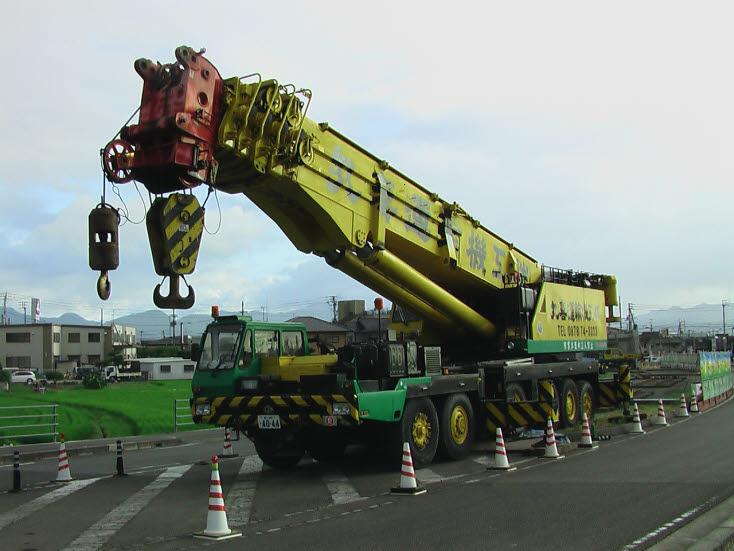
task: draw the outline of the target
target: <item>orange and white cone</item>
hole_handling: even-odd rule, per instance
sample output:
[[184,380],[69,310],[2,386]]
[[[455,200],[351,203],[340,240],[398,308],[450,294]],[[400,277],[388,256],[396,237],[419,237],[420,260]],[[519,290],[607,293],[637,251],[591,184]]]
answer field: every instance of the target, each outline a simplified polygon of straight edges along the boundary
[[689,413],[687,408],[685,394],[683,393],[681,394],[680,405],[677,414],[680,417],[688,417]]
[[633,426],[630,432],[638,434],[644,434],[645,432],[642,427],[641,423],[640,418],[639,408],[637,403],[635,403],[633,417]]
[[586,412],[582,412],[582,432],[580,441],[578,445],[579,448],[589,448],[593,449],[599,446],[593,442],[591,434],[589,421]]
[[548,414],[545,440],[546,438],[545,452],[542,458],[559,459],[563,457],[558,453],[555,437],[552,416],[550,413]]
[[693,413],[699,413],[699,409],[697,403],[697,397],[695,392],[694,392],[691,397],[691,403],[690,412]]
[[494,465],[487,468],[490,470],[504,470],[508,471],[517,469],[515,467],[510,465],[508,459],[501,428],[497,427],[496,430],[496,441]]
[[212,471],[210,484],[207,523],[205,530],[202,532],[193,534],[196,537],[210,539],[222,539],[241,536],[241,532],[233,532],[228,526],[224,501],[218,467],[218,458],[216,455],[212,457]]
[[665,414],[664,407],[662,399],[659,399],[658,404],[658,411],[655,422],[654,424],[662,426],[666,426],[668,425]]
[[410,495],[418,495],[426,492],[426,489],[418,486],[415,475],[409,443],[405,441],[403,448],[400,486],[391,488],[391,494]]
[[225,434],[223,446],[222,457],[235,457],[239,454],[235,454],[233,450],[231,441],[229,428],[225,426]]
[[58,482],[66,482],[72,480],[64,441],[65,437],[64,432],[59,435],[61,439],[59,449],[59,456],[57,477],[55,481]]

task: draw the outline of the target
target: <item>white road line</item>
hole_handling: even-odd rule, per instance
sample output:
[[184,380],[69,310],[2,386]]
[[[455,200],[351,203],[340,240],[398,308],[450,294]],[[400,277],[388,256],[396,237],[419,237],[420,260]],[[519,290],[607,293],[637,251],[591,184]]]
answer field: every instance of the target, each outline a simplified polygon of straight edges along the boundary
[[323,476],[322,479],[330,492],[332,500],[335,505],[340,505],[366,499],[360,495],[350,483],[348,479],[344,474],[338,473],[331,473]]
[[44,507],[93,483],[101,479],[99,478],[81,480],[73,480],[54,490],[20,506],[13,510],[0,515],[0,530],[13,523],[21,519],[38,511]]
[[225,503],[227,514],[228,524],[232,526],[241,527],[247,525],[249,522],[252,505],[258,482],[262,471],[263,465],[262,461],[256,456],[248,456],[244,460],[241,466],[236,480],[227,494]]
[[106,542],[146,506],[162,491],[188,471],[193,465],[187,465],[170,467],[149,484],[112,510],[104,517],[94,524],[66,547],[64,551],[95,551],[104,546]]

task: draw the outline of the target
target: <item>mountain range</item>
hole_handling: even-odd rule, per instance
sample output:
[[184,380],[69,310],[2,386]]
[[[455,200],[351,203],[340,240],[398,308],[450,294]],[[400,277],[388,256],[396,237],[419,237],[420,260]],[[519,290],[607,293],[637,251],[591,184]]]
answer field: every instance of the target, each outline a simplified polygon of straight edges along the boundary
[[[668,330],[672,335],[679,332],[695,334],[712,334],[722,332],[722,327],[726,325],[727,332],[734,332],[734,308],[722,311],[722,304],[703,304],[692,307],[672,307],[634,315],[634,320],[640,332]],[[151,341],[173,336],[170,313],[160,310],[149,310],[142,312],[114,318],[115,324],[135,327],[139,340]],[[299,316],[311,316],[330,322],[332,317],[329,307],[326,303],[316,302],[293,311],[281,312],[268,312],[266,316],[269,321],[284,321]],[[176,315],[175,335],[191,335],[196,339],[203,331],[212,318],[206,314],[186,314],[179,311]],[[41,317],[40,322],[67,325],[99,325],[100,321],[90,321],[75,313],[70,312],[57,317]],[[5,313],[8,324],[24,324],[24,314],[9,307]],[[265,315],[261,310],[243,312],[255,319],[262,319]],[[222,315],[243,313],[221,311]],[[103,325],[109,325],[114,320],[105,320]],[[621,324],[627,329],[628,323],[626,319]]]

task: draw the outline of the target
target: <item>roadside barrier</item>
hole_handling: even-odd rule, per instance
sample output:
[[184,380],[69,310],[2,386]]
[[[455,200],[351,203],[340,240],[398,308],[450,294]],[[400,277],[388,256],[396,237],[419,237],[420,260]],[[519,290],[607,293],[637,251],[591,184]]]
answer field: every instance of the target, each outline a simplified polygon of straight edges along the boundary
[[[174,433],[178,431],[180,427],[192,426],[196,424],[192,421],[191,411],[191,407],[188,399],[174,399],[174,409],[173,413],[174,417]],[[180,421],[183,419],[188,419],[188,422]],[[184,406],[180,404],[186,404]],[[186,413],[180,413],[184,411]]]
[[658,399],[658,410],[656,418],[654,424],[661,426],[667,426],[668,424],[666,419],[664,407],[662,399]]
[[14,459],[13,482],[13,487],[11,492],[19,492],[21,489],[21,483],[20,462],[19,453],[16,449],[14,452]]
[[688,417],[689,415],[687,408],[685,395],[686,394],[682,393],[680,399],[680,406],[678,410],[677,415],[680,417]]
[[57,477],[55,482],[66,482],[72,480],[64,441],[65,437],[64,433],[61,433],[60,436],[59,457]]
[[548,414],[545,438],[546,442],[544,455],[541,458],[550,459],[560,459],[565,456],[560,455],[558,451],[555,437],[552,417],[550,413]]
[[598,448],[598,444],[593,443],[588,417],[586,412],[582,412],[582,432],[580,441],[578,445],[579,448],[586,448],[591,449]]
[[645,432],[642,427],[640,419],[639,407],[636,402],[634,406],[633,421],[633,425],[632,429],[629,433],[638,434],[644,434]]
[[[37,405],[15,406],[8,406],[0,407],[0,413],[15,413],[15,415],[0,415],[0,433],[10,432],[6,435],[0,434],[0,446],[3,441],[30,438],[44,437],[50,438],[53,442],[57,442],[57,404],[39,404]],[[17,423],[23,419],[33,419],[42,422],[33,424],[21,424],[5,425],[6,420],[12,423]],[[50,432],[47,428],[45,432],[37,432],[42,427],[51,427]],[[26,433],[29,429],[32,433]]]
[[391,494],[408,495],[418,495],[426,493],[426,489],[419,486],[416,480],[409,443],[405,442],[403,446],[402,463],[401,471],[400,486],[391,488]]
[[225,506],[218,467],[218,458],[216,455],[212,457],[212,472],[210,481],[209,500],[206,529],[203,532],[195,533],[193,537],[208,539],[226,539],[241,536],[241,532],[233,532],[228,526]]
[[515,467],[510,465],[508,459],[501,428],[497,427],[496,432],[496,440],[494,464],[493,466],[489,466],[487,470],[503,470],[508,471],[517,469]]
[[126,473],[124,471],[124,466],[122,452],[123,448],[121,440],[117,440],[117,460],[116,462],[117,476],[126,476]]

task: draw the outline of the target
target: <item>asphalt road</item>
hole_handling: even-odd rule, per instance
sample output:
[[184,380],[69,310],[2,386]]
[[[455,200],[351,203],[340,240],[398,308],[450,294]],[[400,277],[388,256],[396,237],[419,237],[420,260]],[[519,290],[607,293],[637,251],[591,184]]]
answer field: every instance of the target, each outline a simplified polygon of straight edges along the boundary
[[[475,454],[462,461],[439,463],[417,471],[419,482],[429,490],[421,496],[395,496],[388,491],[399,483],[400,472],[373,464],[369,456],[354,450],[340,463],[326,464],[305,460],[290,472],[263,468],[248,441],[234,442],[236,456],[219,461],[229,527],[243,533],[241,537],[212,543],[192,537],[206,527],[212,454],[222,454],[221,431],[182,435],[181,445],[124,452],[125,477],[116,477],[116,454],[70,456],[71,483],[55,483],[57,460],[37,460],[21,465],[23,491],[0,493],[0,541],[3,550],[181,550],[215,546],[222,549],[424,549],[495,549],[642,550],[660,542],[693,519],[699,518],[734,493],[734,438],[734,400],[715,408],[681,420],[668,413],[669,427],[647,427],[644,435],[618,435],[591,451],[562,446],[563,459],[543,460],[529,454],[531,441],[508,443],[509,461],[518,468],[510,473],[487,470],[494,443],[479,445]],[[12,466],[0,466],[0,480],[12,488]]]

